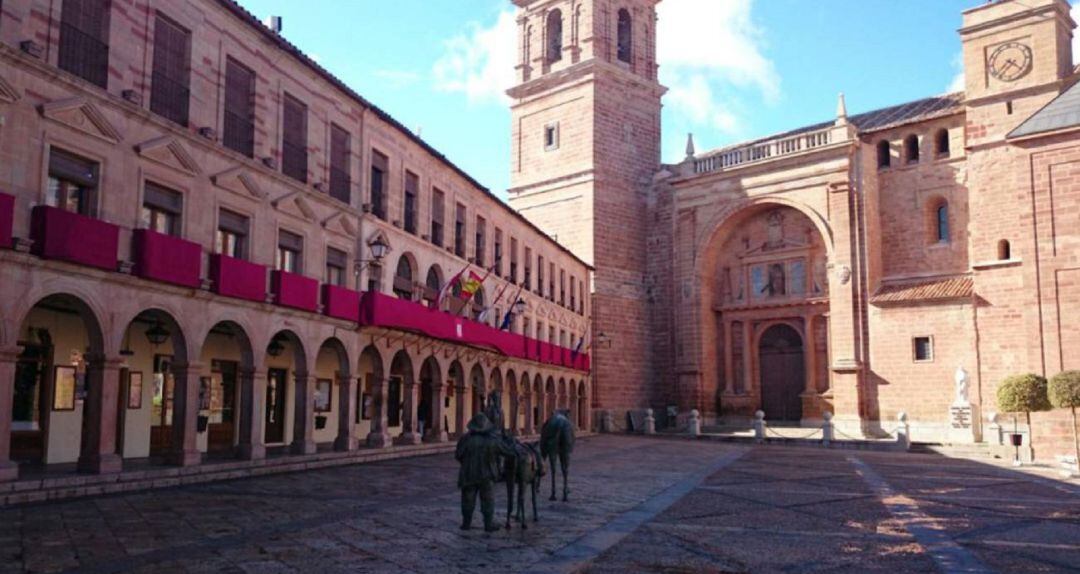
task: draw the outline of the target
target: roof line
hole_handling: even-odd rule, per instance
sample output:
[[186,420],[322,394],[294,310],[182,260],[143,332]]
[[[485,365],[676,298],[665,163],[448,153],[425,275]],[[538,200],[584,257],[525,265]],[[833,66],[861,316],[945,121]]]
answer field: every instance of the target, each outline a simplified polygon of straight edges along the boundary
[[217,0],[220,5],[309,68],[364,107],[371,110],[381,119],[388,123],[460,176],[468,183],[490,197],[502,208],[538,233],[552,242],[560,250],[591,270],[592,266],[504,202],[487,187],[482,184],[419,136],[414,133],[384,110],[365,98],[329,71],[313,60],[295,45],[279,34],[275,33],[260,22],[256,16],[239,4],[238,0]]

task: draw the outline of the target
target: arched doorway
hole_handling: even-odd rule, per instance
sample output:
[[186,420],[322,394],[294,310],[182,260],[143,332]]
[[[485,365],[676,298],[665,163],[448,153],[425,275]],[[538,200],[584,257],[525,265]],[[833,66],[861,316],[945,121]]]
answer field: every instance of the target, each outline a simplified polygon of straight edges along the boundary
[[[185,435],[184,424],[196,425],[198,411],[210,409],[198,404],[200,395],[209,396],[200,386],[200,372],[187,369],[188,361],[185,334],[171,315],[163,310],[151,309],[139,313],[127,326],[119,353],[124,359],[120,375],[117,417],[118,453],[131,458],[143,458],[149,455],[166,455],[177,464],[193,464],[199,460],[196,443],[184,444],[185,440],[197,442],[197,434]],[[150,439],[148,445],[144,440],[148,433]]]
[[762,335],[759,342],[759,355],[761,386],[761,404],[767,421],[799,421],[802,417],[802,403],[800,395],[805,387],[805,368],[802,336],[793,328],[785,324],[777,324],[766,330]]
[[384,365],[383,360],[377,348],[372,345],[367,345],[361,353],[358,364],[358,375],[362,382],[358,385],[357,398],[357,411],[354,420],[357,426],[357,435],[362,436],[366,435],[366,443],[372,447],[385,447],[389,441],[389,437],[382,420],[376,413],[374,404],[375,394],[384,380]]
[[447,416],[448,420],[454,420],[453,432],[455,436],[461,436],[464,432],[467,421],[466,416],[466,407],[465,394],[467,391],[464,370],[459,361],[455,360],[451,363],[448,372],[448,392],[452,393],[454,400],[449,402]]
[[483,412],[486,404],[487,392],[487,387],[484,374],[483,369],[479,363],[473,365],[470,376],[470,387],[471,399],[470,403],[471,409],[467,414],[466,422],[477,414]]

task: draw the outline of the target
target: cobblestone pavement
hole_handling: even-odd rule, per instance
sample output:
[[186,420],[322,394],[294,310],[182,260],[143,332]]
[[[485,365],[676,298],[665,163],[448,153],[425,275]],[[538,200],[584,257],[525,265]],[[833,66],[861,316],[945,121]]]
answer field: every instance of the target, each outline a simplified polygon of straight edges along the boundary
[[[122,495],[0,509],[0,574],[12,572],[321,572],[664,572],[1027,572],[1076,571],[1080,566],[1080,497],[1074,488],[974,462],[928,456],[774,447],[748,448],[709,442],[604,436],[581,440],[572,465],[570,503],[539,501],[540,522],[526,531],[460,532],[455,464],[450,454]],[[505,490],[496,493],[500,517],[505,511]]]

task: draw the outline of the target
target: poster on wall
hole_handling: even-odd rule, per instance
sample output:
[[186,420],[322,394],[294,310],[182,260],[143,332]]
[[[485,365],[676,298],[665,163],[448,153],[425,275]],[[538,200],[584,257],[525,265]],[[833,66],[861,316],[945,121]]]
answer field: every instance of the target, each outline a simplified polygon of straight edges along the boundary
[[332,403],[332,381],[329,379],[318,379],[316,383],[314,401],[314,412],[330,412]]
[[74,410],[75,406],[76,388],[76,368],[72,366],[56,366],[54,372],[54,388],[53,411],[69,411]]
[[372,397],[370,393],[363,393],[362,398],[362,407],[361,411],[362,415],[362,420],[370,420],[372,415]]
[[143,376],[142,372],[129,372],[128,399],[127,409],[141,409],[142,405],[143,381]]

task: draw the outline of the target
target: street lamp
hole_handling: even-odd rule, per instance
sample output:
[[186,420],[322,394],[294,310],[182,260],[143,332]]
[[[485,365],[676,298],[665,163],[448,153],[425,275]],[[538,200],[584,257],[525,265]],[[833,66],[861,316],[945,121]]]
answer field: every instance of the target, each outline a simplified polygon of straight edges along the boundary
[[525,310],[527,305],[523,298],[519,298],[513,305],[514,314],[521,315]]
[[267,354],[272,357],[276,357],[280,356],[284,352],[285,348],[278,336],[275,336],[268,345],[267,350]]
[[599,348],[610,348],[612,343],[611,338],[605,333],[601,331],[596,337],[596,346]]
[[379,234],[369,245],[372,257],[371,259],[358,259],[356,262],[358,265],[355,272],[358,274],[367,267],[372,265],[379,266],[384,258],[390,250],[390,246],[386,241],[383,235]]
[[166,342],[170,336],[170,332],[166,329],[164,327],[160,321],[156,321],[146,332],[145,335],[147,339],[152,345],[157,346]]

